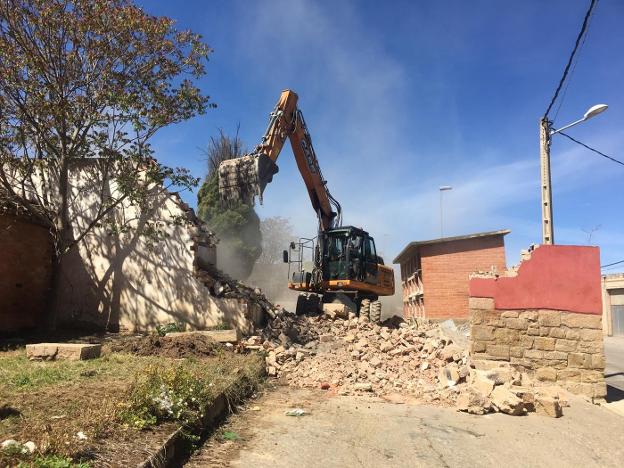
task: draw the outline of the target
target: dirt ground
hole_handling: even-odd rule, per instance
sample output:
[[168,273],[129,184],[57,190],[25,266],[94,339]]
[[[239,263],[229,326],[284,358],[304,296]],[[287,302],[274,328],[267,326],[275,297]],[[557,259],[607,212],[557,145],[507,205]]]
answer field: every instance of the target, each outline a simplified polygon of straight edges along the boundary
[[120,338],[111,342],[108,346],[111,352],[124,352],[141,356],[160,356],[169,358],[202,357],[213,356],[222,345],[216,342],[209,337],[197,334],[190,334],[186,336],[164,337],[154,335]]
[[[208,440],[202,449],[192,457],[187,467],[314,467],[466,467],[527,467],[620,467],[624,457],[623,418],[604,408],[592,405],[580,399],[574,399],[561,418],[555,419],[533,414],[522,417],[514,417],[501,414],[478,416],[457,412],[451,409],[413,404],[394,404],[374,397],[338,396],[318,390],[278,387],[247,406],[246,410],[234,416]],[[301,417],[285,416],[285,411],[295,407],[303,408],[308,414]]]

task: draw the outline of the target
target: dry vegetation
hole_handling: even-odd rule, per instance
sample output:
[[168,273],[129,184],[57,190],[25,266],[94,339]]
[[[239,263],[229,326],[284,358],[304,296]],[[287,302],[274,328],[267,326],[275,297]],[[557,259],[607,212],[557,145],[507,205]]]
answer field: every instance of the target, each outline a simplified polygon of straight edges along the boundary
[[37,448],[33,455],[23,455],[16,449],[0,451],[0,466],[68,466],[130,466],[139,463],[158,447],[180,425],[191,426],[201,417],[205,408],[219,393],[226,391],[232,399],[259,383],[264,365],[258,356],[243,355],[217,349],[212,357],[176,359],[159,356],[139,356],[125,353],[107,352],[99,359],[79,362],[32,362],[27,360],[23,350],[0,353],[0,440],[13,439],[21,443],[34,442]]

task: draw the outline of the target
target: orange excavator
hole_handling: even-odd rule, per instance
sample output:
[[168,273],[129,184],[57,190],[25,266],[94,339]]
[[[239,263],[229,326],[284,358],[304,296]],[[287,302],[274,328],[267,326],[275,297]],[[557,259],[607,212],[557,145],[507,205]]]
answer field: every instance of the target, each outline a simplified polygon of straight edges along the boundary
[[[323,303],[342,302],[349,306],[361,316],[365,316],[377,323],[381,318],[381,304],[378,297],[393,295],[395,289],[393,268],[384,265],[382,257],[377,256],[374,239],[367,232],[360,228],[342,225],[341,205],[331,194],[323,177],[302,112],[297,107],[298,95],[290,90],[284,90],[270,118],[269,125],[261,142],[252,153],[236,159],[224,161],[219,167],[219,190],[222,200],[226,203],[237,201],[253,204],[256,196],[262,201],[262,195],[266,186],[278,171],[276,161],[288,137],[298,168],[308,192],[312,206],[318,218],[318,235],[314,238],[305,238],[290,244],[289,249],[284,251],[284,261],[289,264],[289,288],[301,292],[296,311],[301,312],[320,299]],[[313,255],[312,267],[308,272],[303,258],[308,251]]]

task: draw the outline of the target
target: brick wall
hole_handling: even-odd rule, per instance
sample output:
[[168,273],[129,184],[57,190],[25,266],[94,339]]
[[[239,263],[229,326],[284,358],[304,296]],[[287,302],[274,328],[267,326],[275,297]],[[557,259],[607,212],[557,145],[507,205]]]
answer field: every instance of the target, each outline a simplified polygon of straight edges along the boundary
[[494,308],[494,298],[470,298],[471,320],[471,338],[470,353],[472,359],[506,361],[519,370],[527,373],[539,383],[559,385],[573,393],[600,400],[606,396],[606,386],[604,378],[605,363],[602,332],[602,319],[601,315],[544,309],[534,310],[499,310]]
[[0,333],[11,332],[26,328],[35,328],[43,318],[46,297],[51,279],[51,269],[52,249],[47,229],[21,218],[3,213],[0,217]]
[[467,319],[469,314],[469,275],[476,271],[490,271],[493,267],[502,272],[506,268],[504,242],[503,236],[478,238],[424,245],[420,248],[422,271],[422,279],[424,291],[424,301],[425,317],[434,319],[461,318]]

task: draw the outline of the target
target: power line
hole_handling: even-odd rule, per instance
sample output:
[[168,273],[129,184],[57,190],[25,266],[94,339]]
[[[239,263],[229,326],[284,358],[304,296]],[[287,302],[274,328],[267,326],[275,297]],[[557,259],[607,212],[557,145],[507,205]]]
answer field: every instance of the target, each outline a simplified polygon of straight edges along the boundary
[[585,144],[562,132],[558,133],[566,137],[576,143],[600,155],[614,162],[624,166],[624,162],[607,155]]
[[561,79],[546,111],[543,118],[547,118],[557,98],[566,79],[575,55],[579,47],[581,40],[585,34],[588,25],[589,19],[596,4],[598,0],[591,0],[590,5],[586,14],[580,31],[575,43],[575,45],[569,58],[565,68]]
[[587,31],[583,38],[579,48],[577,52],[577,56],[570,71],[569,76],[566,82],[565,87],[562,94],[554,116],[552,120],[556,121],[559,113],[565,100],[567,93],[575,71],[577,66],[579,62],[579,59],[591,30],[591,15],[587,25]]
[[601,268],[604,268],[620,264],[624,263],[624,260],[620,260],[622,261],[619,261],[604,265],[601,266]]

